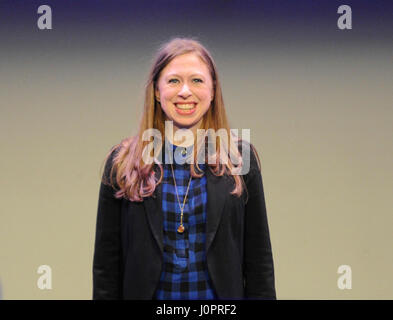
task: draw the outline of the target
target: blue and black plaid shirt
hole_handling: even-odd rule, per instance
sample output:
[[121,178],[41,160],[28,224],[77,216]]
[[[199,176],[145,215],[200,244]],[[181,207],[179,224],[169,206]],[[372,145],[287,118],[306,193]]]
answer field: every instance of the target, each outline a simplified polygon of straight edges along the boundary
[[[177,197],[170,164],[164,164],[164,173],[162,189],[162,209],[164,216],[164,265],[155,298],[161,300],[184,299],[191,300],[217,299],[215,292],[208,274],[205,249],[207,200],[206,179],[205,175],[201,178],[192,178],[187,197],[184,207],[183,224],[186,230],[182,233],[178,233],[177,229],[180,224],[180,209]],[[190,164],[177,164],[174,160],[173,167],[181,207],[185,196],[190,177]],[[201,170],[205,170],[205,165],[199,165]],[[172,146],[174,150],[177,146]]]

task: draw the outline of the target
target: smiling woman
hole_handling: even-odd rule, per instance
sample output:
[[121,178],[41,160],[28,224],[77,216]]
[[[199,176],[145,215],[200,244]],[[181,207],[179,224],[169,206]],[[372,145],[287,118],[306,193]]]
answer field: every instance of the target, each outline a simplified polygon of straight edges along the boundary
[[[238,139],[236,145],[231,138],[230,144],[213,141],[213,152],[204,153],[206,147],[201,147],[195,131],[200,128],[206,132],[224,131],[231,137],[216,67],[210,54],[199,42],[188,38],[175,38],[160,48],[156,56],[146,85],[144,110],[137,135],[125,139],[111,148],[107,156],[99,194],[93,267],[93,299],[275,299],[274,269],[259,158],[255,149],[252,145]],[[149,141],[144,141],[143,137],[146,130],[155,130],[166,139],[165,148],[159,149],[164,155],[173,152],[181,142],[166,134],[166,121],[171,122],[176,133],[189,128],[194,134],[194,140],[187,141],[187,146],[181,154],[186,157],[195,157],[192,163],[160,163],[156,158],[154,163],[145,163],[142,154]],[[249,169],[244,175],[234,174],[232,170],[236,165],[241,166],[248,153]],[[241,162],[222,161],[227,151],[238,156]],[[205,162],[201,164],[195,160],[205,155]],[[246,152],[251,147],[251,154]]]

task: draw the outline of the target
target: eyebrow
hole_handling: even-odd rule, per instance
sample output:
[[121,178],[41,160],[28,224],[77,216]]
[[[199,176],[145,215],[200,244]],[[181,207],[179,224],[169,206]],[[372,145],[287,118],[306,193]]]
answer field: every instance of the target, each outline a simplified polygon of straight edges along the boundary
[[[204,79],[204,75],[200,73],[194,73],[190,75],[190,77],[197,76],[203,77]],[[181,76],[175,73],[171,73],[167,75],[166,78],[174,76],[180,77],[181,79]]]

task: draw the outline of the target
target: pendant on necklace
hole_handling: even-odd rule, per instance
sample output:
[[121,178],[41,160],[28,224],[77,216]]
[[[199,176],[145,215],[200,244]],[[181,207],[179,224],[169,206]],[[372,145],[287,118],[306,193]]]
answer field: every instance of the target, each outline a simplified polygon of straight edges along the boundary
[[178,233],[183,233],[184,231],[184,226],[182,225],[180,225],[177,230]]

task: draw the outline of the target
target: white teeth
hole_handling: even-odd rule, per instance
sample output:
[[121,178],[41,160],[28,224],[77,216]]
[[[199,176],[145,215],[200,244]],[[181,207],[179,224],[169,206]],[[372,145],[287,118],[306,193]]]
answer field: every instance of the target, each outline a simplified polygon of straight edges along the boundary
[[187,110],[193,109],[195,106],[195,104],[176,104],[176,107],[180,109]]

